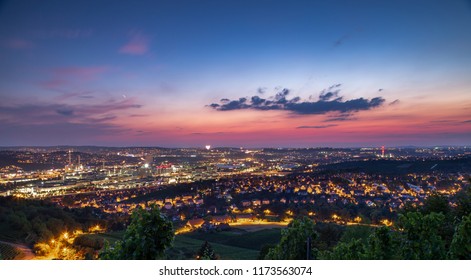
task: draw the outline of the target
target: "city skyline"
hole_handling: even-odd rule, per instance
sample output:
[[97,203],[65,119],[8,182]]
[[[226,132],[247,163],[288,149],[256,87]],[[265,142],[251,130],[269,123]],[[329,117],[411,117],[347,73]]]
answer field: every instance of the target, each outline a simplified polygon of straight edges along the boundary
[[216,147],[359,147],[436,146],[440,145],[463,146],[471,144],[471,101],[469,97],[471,66],[471,34],[465,31],[471,28],[471,6],[468,1],[356,2],[354,7],[351,2],[289,1],[239,1],[113,2],[109,1],[64,3],[60,1],[5,1],[0,6],[0,135],[0,146],[44,146],[67,145],[189,147],[202,147],[209,144]]

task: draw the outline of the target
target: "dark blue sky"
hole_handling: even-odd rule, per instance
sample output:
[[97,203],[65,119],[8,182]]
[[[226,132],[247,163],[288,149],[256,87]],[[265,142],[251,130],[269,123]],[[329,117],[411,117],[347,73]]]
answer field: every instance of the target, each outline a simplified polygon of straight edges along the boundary
[[[340,146],[425,144],[429,145],[454,144],[465,145],[471,142],[469,91],[471,87],[471,5],[469,1],[448,1],[3,1],[0,5],[0,103],[0,145],[43,145],[66,144],[196,146],[211,143],[215,145],[282,146]],[[221,99],[236,100],[258,96],[269,100],[284,88],[289,89],[289,99],[296,103],[306,103],[303,108],[325,108],[302,116],[290,109],[258,110],[248,103],[236,110],[222,111],[206,105],[221,103]],[[341,104],[315,103],[321,92],[336,84]],[[359,103],[370,104],[371,100],[384,100],[377,105],[360,110],[356,108],[336,109]],[[329,119],[341,120],[333,125],[322,124]]]

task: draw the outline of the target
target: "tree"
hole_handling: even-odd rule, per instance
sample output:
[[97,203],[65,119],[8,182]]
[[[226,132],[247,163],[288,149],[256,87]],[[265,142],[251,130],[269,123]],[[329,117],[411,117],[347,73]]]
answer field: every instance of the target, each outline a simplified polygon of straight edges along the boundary
[[276,246],[272,244],[265,244],[261,247],[258,258],[259,260],[263,260],[267,257],[266,256],[269,252],[269,250],[274,248]]
[[214,260],[219,259],[219,256],[217,256],[211,245],[206,241],[205,241],[200,248],[197,253],[197,259],[202,260]]
[[419,212],[409,212],[404,215],[399,215],[399,229],[403,231],[401,249],[404,259],[420,259],[424,260],[439,259],[445,259],[445,243],[439,233],[445,222],[445,216],[441,213],[437,213],[433,212],[429,214],[425,215]]
[[367,242],[368,236],[373,233],[372,227],[368,226],[358,225],[351,225],[353,226],[348,226],[343,234],[340,239],[341,242],[347,243],[352,240],[356,239],[360,239],[365,245]]
[[388,260],[395,259],[395,255],[398,241],[393,232],[387,227],[381,227],[376,229],[368,238],[368,244],[366,254],[368,259],[381,260]]
[[274,248],[270,249],[265,259],[286,260],[301,260],[315,257],[316,253],[312,246],[312,241],[316,239],[318,235],[314,228],[315,225],[313,221],[306,217],[301,218],[303,219],[296,219],[291,222],[286,229],[283,229],[281,235],[281,240]]
[[448,202],[448,199],[444,196],[440,194],[436,193],[427,198],[424,202],[424,204],[422,207],[421,212],[425,214],[429,214],[433,212],[438,213],[443,213],[446,217],[451,210],[451,209]]
[[435,193],[428,197],[424,202],[424,204],[419,210],[422,214],[426,215],[432,213],[442,213],[445,217],[444,223],[443,223],[438,232],[441,237],[444,241],[446,250],[445,251],[449,249],[449,244],[450,246],[453,236],[455,227],[453,214],[452,209],[449,204],[449,199],[446,197],[438,193]]
[[344,227],[336,224],[330,223],[317,223],[315,228],[318,234],[318,238],[313,242],[314,247],[321,251],[324,250],[330,249],[335,246],[343,235],[344,231],[345,231]]
[[458,259],[471,260],[471,214],[463,217],[462,221],[456,228],[451,244],[449,252],[449,258],[454,259]]
[[139,208],[134,211],[131,217],[131,222],[126,231],[122,241],[117,241],[112,249],[107,243],[103,252],[100,256],[103,259],[143,259],[148,260],[161,259],[164,255],[165,250],[172,245],[174,236],[173,225],[168,219],[161,214],[158,205],[152,205],[149,211]]
[[366,253],[365,245],[361,239],[352,239],[347,242],[339,242],[334,248],[332,252],[324,251],[321,255],[321,259],[336,260],[362,260],[367,258]]
[[[460,220],[461,218],[466,216],[470,214],[471,212],[471,186],[469,185],[464,187],[464,189],[458,192],[455,197],[456,205],[453,212],[455,217]],[[470,182],[471,184],[471,178],[470,180],[469,178]]]

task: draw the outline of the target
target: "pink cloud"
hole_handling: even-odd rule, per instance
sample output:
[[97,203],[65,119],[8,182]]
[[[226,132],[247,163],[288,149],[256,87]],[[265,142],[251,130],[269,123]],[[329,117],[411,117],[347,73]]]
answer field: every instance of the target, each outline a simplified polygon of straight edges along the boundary
[[90,102],[86,102],[77,104],[76,102],[71,103],[61,102],[57,99],[52,103],[24,103],[5,105],[0,105],[0,112],[2,112],[3,123],[8,124],[29,125],[34,124],[49,125],[63,123],[85,123],[108,122],[113,121],[121,115],[128,115],[130,110],[138,110],[144,106],[138,104],[136,98],[128,98],[123,100],[105,100]]
[[60,96],[55,99],[58,101],[64,101],[72,98],[87,99],[91,99],[95,97],[92,91],[84,91],[80,92],[76,92],[64,93]]
[[53,79],[51,80],[43,81],[39,83],[40,86],[47,89],[56,89],[69,83],[65,80],[61,79]]
[[78,79],[82,81],[87,81],[95,79],[100,75],[107,71],[108,71],[108,67],[104,66],[96,66],[94,67],[74,67],[56,68],[52,70],[54,74],[55,75],[61,77],[77,78]]
[[26,49],[32,49],[34,46],[34,44],[30,41],[22,39],[11,39],[7,41],[6,41],[5,45],[9,48],[13,49],[17,49],[21,50]]
[[93,33],[90,29],[57,29],[59,30],[55,30],[51,31],[51,36],[54,37],[62,37],[68,39],[74,39],[88,37]]
[[93,30],[89,29],[75,28],[59,28],[61,29],[41,30],[37,32],[36,31],[37,36],[44,39],[53,38],[54,38],[77,39],[89,37],[93,34]]
[[133,35],[129,41],[119,49],[120,54],[121,53],[135,55],[141,55],[146,54],[149,50],[149,39],[148,37],[141,34],[136,34],[138,35]]
[[65,87],[69,87],[81,83],[92,81],[98,79],[103,73],[107,72],[110,68],[106,66],[94,66],[92,67],[71,67],[55,68],[50,70],[52,77],[48,80],[43,81],[39,82],[39,86],[43,88],[53,90],[57,90],[61,91],[60,89]]

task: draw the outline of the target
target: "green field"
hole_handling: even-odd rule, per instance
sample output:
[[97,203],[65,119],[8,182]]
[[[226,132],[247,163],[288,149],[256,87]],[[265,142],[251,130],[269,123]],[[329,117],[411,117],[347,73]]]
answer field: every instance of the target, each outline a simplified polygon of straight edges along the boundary
[[[242,260],[246,259],[250,260],[257,259],[261,247],[266,244],[274,244],[278,243],[281,237],[281,228],[271,228],[250,232],[240,229],[234,228],[230,231],[209,233],[203,232],[192,232],[175,236],[173,247],[167,251],[167,258],[176,260],[181,259],[194,259],[198,250],[206,240],[209,242],[216,253],[221,259],[236,260]],[[124,232],[112,232],[110,233],[100,233],[96,235],[106,240],[111,244],[122,238]]]
[[266,244],[274,244],[278,243],[281,237],[281,229],[263,229],[259,231],[249,232],[242,230],[233,229],[233,231],[208,233],[204,232],[193,232],[175,236],[174,246],[168,253],[170,259],[193,259],[197,251],[206,240],[210,243],[214,250],[220,257],[222,259],[227,259],[242,260],[246,259],[250,260],[257,259],[261,247]]
[[[175,236],[174,244],[173,248],[169,249],[167,253],[168,259],[194,259],[196,253],[201,246],[205,242],[200,240],[196,239],[183,235]],[[219,243],[208,241],[211,245],[216,254],[220,256],[221,259],[231,259],[235,260],[250,259],[257,259],[259,251],[239,247],[224,245]]]
[[281,229],[263,229],[255,232],[235,231],[221,232],[215,233],[193,232],[186,235],[186,236],[203,241],[207,241],[211,243],[216,243],[249,249],[255,250],[259,251],[264,244],[274,244],[278,243],[281,237]]
[[118,231],[114,232],[111,232],[94,234],[90,234],[91,236],[95,235],[100,237],[104,239],[104,241],[106,241],[111,244],[113,244],[117,241],[122,239],[124,235],[124,231]]

